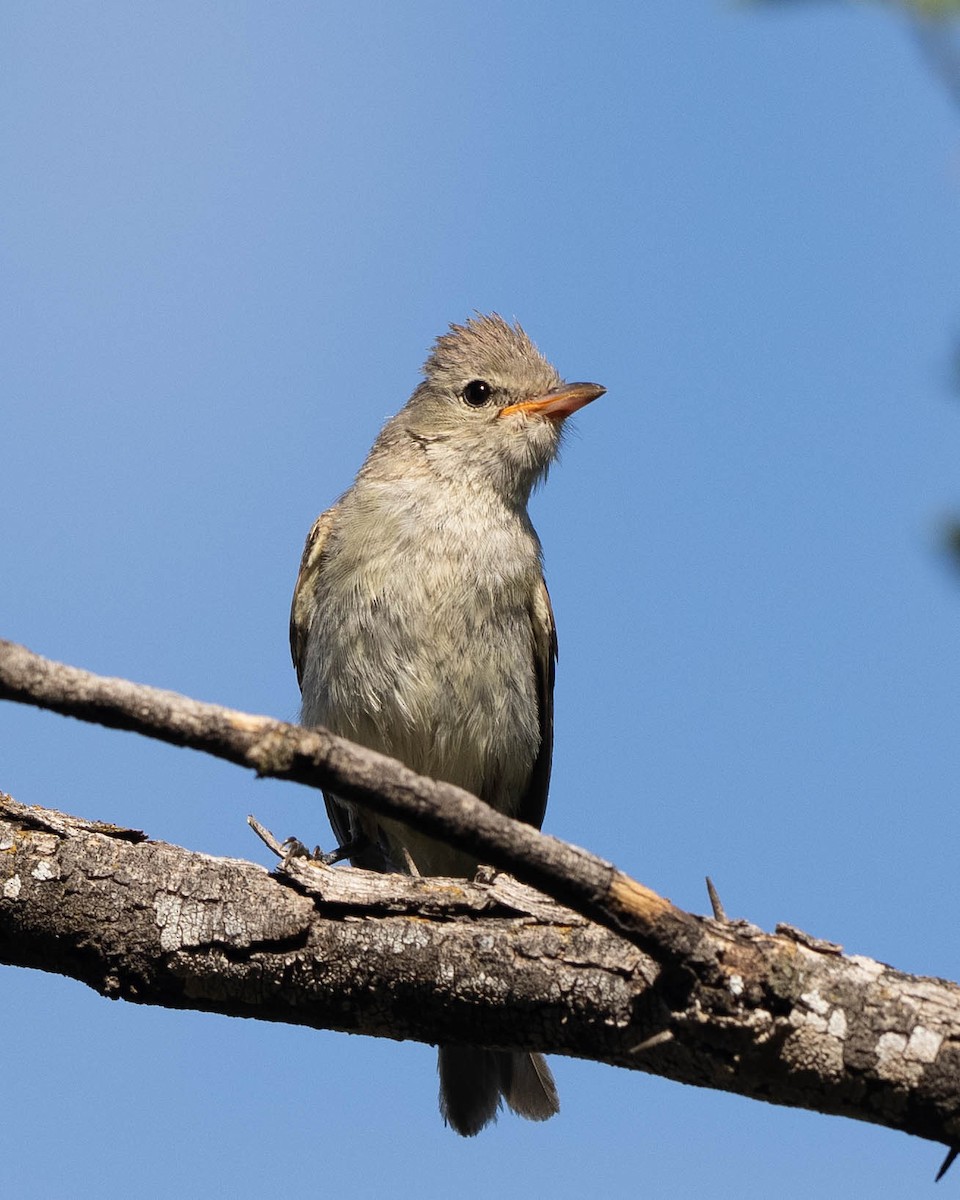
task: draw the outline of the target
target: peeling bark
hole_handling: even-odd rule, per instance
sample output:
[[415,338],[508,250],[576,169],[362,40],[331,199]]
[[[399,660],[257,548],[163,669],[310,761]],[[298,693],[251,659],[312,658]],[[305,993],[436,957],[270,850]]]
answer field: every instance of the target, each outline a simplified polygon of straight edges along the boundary
[[394,1038],[470,1043],[578,1056],[779,1103],[862,1119],[952,1145],[960,1140],[960,987],[941,980],[909,976],[784,925],[770,935],[748,924],[682,915],[698,932],[698,954],[691,962],[656,961],[636,945],[504,875],[487,870],[483,882],[386,876],[292,859],[275,875],[254,864],[193,853],[126,830],[24,806],[4,796],[0,800],[0,961],[71,975],[107,996],[176,1008],[190,1008]]
[[374,1035],[574,1055],[778,1103],[866,1120],[960,1147],[960,986],[940,980],[909,976],[782,924],[772,935],[741,921],[727,921],[716,899],[713,920],[684,912],[600,858],[503,816],[460,789],[418,776],[400,764],[319,729],[305,729],[54,663],[0,640],[0,696],[211,753],[267,775],[330,789],[375,813],[392,817],[466,850],[518,878],[490,872],[482,882],[385,876],[291,859],[275,875],[246,862],[213,858],[145,839],[142,834],[0,800],[0,961],[71,975],[110,997]]
[[190,699],[173,692],[101,676],[43,658],[20,645],[0,639],[0,696],[113,728],[126,729],[179,746],[201,750],[267,776],[325,789],[378,815],[401,821],[507,871],[593,920],[623,934],[659,959],[687,962],[699,956],[700,928],[687,914],[597,856],[500,813],[459,787],[418,775],[399,762],[318,727],[307,728]]

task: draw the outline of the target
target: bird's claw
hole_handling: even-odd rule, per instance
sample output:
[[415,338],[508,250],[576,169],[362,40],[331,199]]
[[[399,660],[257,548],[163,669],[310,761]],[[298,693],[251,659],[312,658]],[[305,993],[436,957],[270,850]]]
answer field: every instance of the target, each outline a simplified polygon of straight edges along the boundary
[[300,839],[292,836],[281,842],[253,816],[248,816],[248,823],[261,840],[281,861],[283,865],[294,859],[301,858],[324,865],[330,865],[341,860],[345,856],[343,852],[345,848],[341,847],[330,853],[323,853],[318,845],[311,853]]
[[331,866],[340,861],[343,856],[340,852],[341,847],[331,852],[324,852],[317,845],[311,853],[301,840],[295,837],[289,837],[280,845],[284,863],[297,858],[303,858],[309,861],[327,866]]
[[285,863],[296,858],[304,858],[310,862],[326,866],[332,866],[350,858],[367,847],[369,843],[365,837],[361,837],[325,853],[317,845],[312,852],[308,850],[305,844],[296,837],[289,837],[279,846]]
[[311,855],[305,844],[299,839],[291,836],[284,840],[280,846],[282,857],[286,860],[294,858],[310,858]]

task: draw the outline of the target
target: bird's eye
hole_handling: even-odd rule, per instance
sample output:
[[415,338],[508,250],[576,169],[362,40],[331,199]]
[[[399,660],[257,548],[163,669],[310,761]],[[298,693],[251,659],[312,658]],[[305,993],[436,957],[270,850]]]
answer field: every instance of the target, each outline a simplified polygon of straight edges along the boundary
[[491,398],[493,389],[490,384],[482,380],[473,380],[465,386],[462,393],[463,400],[472,407],[480,407],[486,404]]

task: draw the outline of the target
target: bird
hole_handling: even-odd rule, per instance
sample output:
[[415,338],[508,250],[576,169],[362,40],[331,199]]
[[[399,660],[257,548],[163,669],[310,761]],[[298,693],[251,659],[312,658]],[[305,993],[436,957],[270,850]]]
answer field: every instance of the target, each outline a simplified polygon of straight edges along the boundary
[[[606,391],[595,383],[565,383],[519,325],[494,314],[476,314],[437,337],[423,368],[423,377],[404,407],[384,425],[350,489],[317,518],[306,539],[291,609],[290,646],[302,695],[301,719],[395,758],[417,772],[464,788],[499,811],[539,828],[544,820],[553,748],[553,697],[557,644],[553,613],[543,574],[541,544],[527,512],[528,499],[557,456],[566,419]],[[557,1088],[542,1054],[442,1044],[438,1052],[441,1116],[456,1133],[469,1138],[495,1119],[503,1102],[521,1117],[541,1122],[559,1111]],[[377,870],[472,879],[478,859],[394,821],[364,812],[327,792],[324,801],[339,847],[324,859]]]

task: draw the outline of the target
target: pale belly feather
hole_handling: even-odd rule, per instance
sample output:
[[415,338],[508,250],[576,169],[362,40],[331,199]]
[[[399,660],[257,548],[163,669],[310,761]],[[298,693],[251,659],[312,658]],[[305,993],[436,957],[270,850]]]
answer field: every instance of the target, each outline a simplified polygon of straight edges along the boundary
[[[398,517],[396,504],[372,523],[366,510],[344,513],[345,527],[332,547],[320,581],[303,685],[303,719],[399,759],[419,773],[459,785],[504,812],[514,814],[525,791],[540,744],[530,600],[539,577],[538,547],[532,533],[518,561],[516,538],[503,538],[512,555],[501,554],[486,525],[483,551],[469,528],[431,527],[428,521]],[[470,875],[476,860],[404,828],[402,840],[421,874]],[[396,825],[381,823],[392,863],[402,869]]]

